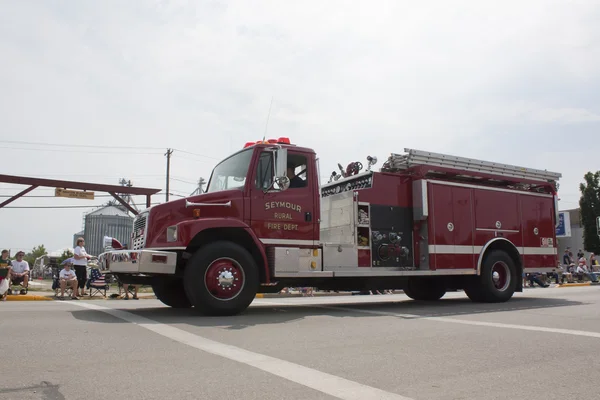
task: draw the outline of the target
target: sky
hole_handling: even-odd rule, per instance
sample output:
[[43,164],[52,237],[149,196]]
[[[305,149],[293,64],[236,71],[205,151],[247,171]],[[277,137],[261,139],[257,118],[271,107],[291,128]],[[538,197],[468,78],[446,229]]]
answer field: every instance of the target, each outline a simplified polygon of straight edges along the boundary
[[[3,174],[114,184],[124,177],[137,186],[165,189],[166,148],[175,149],[171,159],[171,192],[180,197],[195,191],[199,177],[209,178],[213,165],[250,141],[268,137],[288,136],[296,144],[316,149],[324,180],[338,165],[377,156],[380,164],[390,153],[412,148],[560,172],[561,209],[577,208],[583,174],[600,169],[600,73],[600,4],[596,1],[523,0],[519,1],[346,1],[341,0],[290,2],[270,0],[122,1],[6,0],[0,18],[0,146]],[[91,200],[53,198],[54,189],[38,188],[25,197],[1,209],[0,247],[28,250],[42,243],[49,251],[71,246],[73,234],[82,229],[83,215],[109,199],[101,197]],[[0,200],[25,188],[13,185],[0,184]],[[164,202],[164,194],[158,194],[152,201]]]

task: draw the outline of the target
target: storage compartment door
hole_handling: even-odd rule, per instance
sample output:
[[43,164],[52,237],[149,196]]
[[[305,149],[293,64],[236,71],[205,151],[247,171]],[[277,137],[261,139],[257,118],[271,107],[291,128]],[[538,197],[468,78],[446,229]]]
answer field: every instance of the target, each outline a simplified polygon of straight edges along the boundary
[[429,241],[430,245],[429,250],[432,269],[455,269],[474,268],[473,224],[472,209],[472,189],[465,187],[429,183],[429,224],[430,236]]

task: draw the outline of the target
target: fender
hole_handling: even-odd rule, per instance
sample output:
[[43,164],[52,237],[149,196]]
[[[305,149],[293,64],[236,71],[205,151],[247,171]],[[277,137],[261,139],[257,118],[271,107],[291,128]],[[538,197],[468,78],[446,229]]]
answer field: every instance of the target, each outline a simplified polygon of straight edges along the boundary
[[485,244],[480,252],[477,264],[477,275],[480,275],[481,268],[483,260],[483,258],[487,250],[490,246],[492,244],[496,242],[501,241],[505,242],[514,248],[516,252],[520,255],[521,253],[515,245],[509,240],[505,238],[501,238],[500,237],[492,239]]
[[242,229],[249,234],[255,246],[258,250],[261,258],[263,262],[262,266],[264,270],[266,283],[270,283],[270,274],[265,250],[263,244],[256,236],[253,230],[241,220],[232,218],[203,218],[201,219],[183,221],[177,224],[177,242],[184,246],[187,246],[197,234],[208,229],[229,228],[237,228]]

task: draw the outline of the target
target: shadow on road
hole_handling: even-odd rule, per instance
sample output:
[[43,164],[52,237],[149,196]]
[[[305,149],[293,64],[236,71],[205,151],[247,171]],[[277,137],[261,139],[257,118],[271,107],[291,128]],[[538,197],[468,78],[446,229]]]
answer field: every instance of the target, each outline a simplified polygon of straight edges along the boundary
[[[451,298],[433,302],[423,302],[408,300],[401,298],[396,302],[387,302],[367,303],[359,301],[341,304],[315,304],[265,305],[249,308],[242,314],[230,317],[207,317],[199,315],[192,309],[174,309],[165,307],[130,309],[125,308],[116,310],[126,311],[135,315],[149,319],[149,323],[154,322],[173,325],[182,324],[199,327],[214,327],[231,330],[239,330],[255,326],[283,324],[308,318],[320,317],[349,318],[380,318],[386,314],[404,314],[396,317],[407,319],[414,319],[443,316],[448,317],[525,310],[538,310],[582,305],[587,303],[556,298],[524,298],[512,298],[507,303],[493,304],[472,303],[468,298]],[[102,312],[90,310],[76,310],[71,312],[74,317],[81,320],[99,323],[125,323],[125,321]],[[368,313],[357,312],[352,310],[363,310]]]

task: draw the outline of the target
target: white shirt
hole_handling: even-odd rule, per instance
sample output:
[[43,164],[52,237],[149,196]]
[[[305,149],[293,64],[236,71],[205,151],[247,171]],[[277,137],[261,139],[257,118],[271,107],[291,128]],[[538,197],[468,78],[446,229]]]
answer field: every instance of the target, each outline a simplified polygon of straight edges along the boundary
[[28,262],[24,260],[22,261],[13,260],[11,264],[13,272],[18,273],[23,273],[30,270]]
[[[74,254],[80,256],[87,256],[87,253],[84,247],[78,246],[74,249]],[[75,259],[73,263],[75,265],[82,266],[86,266],[87,264],[87,258],[82,258],[84,259]]]
[[76,277],[76,274],[74,270],[70,269],[71,270],[66,270],[66,268],[64,268],[60,271],[59,276],[60,279],[65,279],[67,280],[72,279]]

